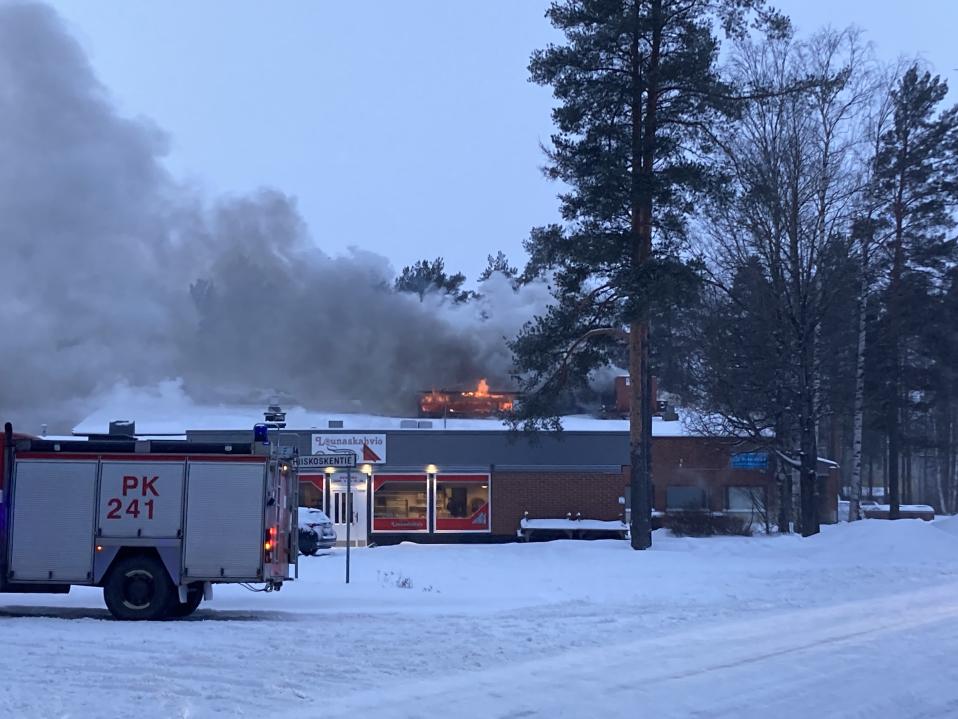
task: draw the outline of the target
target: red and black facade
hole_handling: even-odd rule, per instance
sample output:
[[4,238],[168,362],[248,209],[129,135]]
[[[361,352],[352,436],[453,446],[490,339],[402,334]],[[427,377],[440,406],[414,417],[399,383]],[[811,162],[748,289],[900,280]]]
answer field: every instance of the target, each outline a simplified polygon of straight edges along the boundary
[[[534,438],[499,430],[456,430],[404,429],[380,431],[385,440],[385,462],[365,465],[351,473],[352,507],[343,490],[343,474],[301,473],[301,503],[324,508],[337,523],[351,511],[369,543],[515,541],[522,518],[624,520],[628,478],[628,437],[626,432],[601,431],[546,433]],[[757,504],[775,504],[774,458],[762,450],[751,450],[732,440],[692,436],[660,436],[653,439],[653,506],[656,514],[693,510],[715,513],[747,513]],[[822,519],[827,522],[836,520],[838,483],[834,472],[821,477]],[[239,440],[239,432],[197,432],[196,439]],[[298,432],[301,453],[309,454],[315,430]],[[327,436],[338,430],[322,430]]]

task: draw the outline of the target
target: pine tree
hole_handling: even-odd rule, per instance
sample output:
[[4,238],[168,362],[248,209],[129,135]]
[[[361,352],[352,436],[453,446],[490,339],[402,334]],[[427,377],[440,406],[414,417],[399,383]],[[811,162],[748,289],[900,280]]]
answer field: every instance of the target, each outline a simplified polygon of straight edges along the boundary
[[952,245],[945,233],[955,226],[954,213],[958,200],[958,105],[940,112],[939,107],[947,93],[947,84],[939,78],[914,66],[905,72],[892,94],[893,116],[891,127],[883,136],[876,163],[878,193],[882,200],[884,217],[891,229],[884,245],[888,270],[888,280],[884,298],[883,346],[885,354],[884,424],[888,437],[888,478],[891,519],[899,518],[901,498],[900,467],[902,443],[902,422],[908,388],[903,385],[903,365],[906,361],[904,341],[910,322],[924,322],[924,308],[908,307],[907,275],[911,272],[941,274]]
[[937,456],[936,479],[937,504],[941,512],[952,513],[958,511],[956,504],[958,497],[958,328],[954,319],[958,316],[958,261],[946,275],[927,317],[930,321],[923,327],[930,359],[929,384],[934,392],[933,417],[933,445]]
[[509,279],[515,280],[518,276],[518,268],[510,265],[507,257],[504,252],[498,251],[495,256],[491,255],[487,255],[487,265],[478,277],[478,282],[483,282],[489,279],[493,273],[499,273]]
[[530,64],[531,81],[551,87],[559,104],[552,113],[556,129],[548,151],[547,176],[564,182],[570,188],[560,196],[563,225],[535,228],[525,246],[531,258],[526,274],[551,271],[556,304],[530,324],[512,344],[524,399],[513,421],[528,428],[558,425],[556,402],[568,387],[584,383],[589,371],[621,355],[621,341],[627,344],[631,394],[629,467],[633,549],[651,546],[651,412],[650,323],[657,298],[695,284],[694,272],[681,257],[696,196],[718,190],[719,183],[699,157],[708,152],[710,130],[734,108],[735,91],[718,75],[718,27],[737,37],[747,33],[749,15],[771,30],[781,31],[788,23],[777,14],[764,11],[762,0],[565,0],[553,2],[545,14],[566,41],[534,52]]
[[399,277],[395,280],[394,289],[399,292],[406,292],[416,294],[422,302],[428,292],[437,292],[448,296],[458,303],[465,302],[472,298],[473,292],[461,289],[467,278],[461,273],[448,275],[445,270],[443,258],[439,257],[432,261],[425,259],[418,261],[412,265],[404,267]]

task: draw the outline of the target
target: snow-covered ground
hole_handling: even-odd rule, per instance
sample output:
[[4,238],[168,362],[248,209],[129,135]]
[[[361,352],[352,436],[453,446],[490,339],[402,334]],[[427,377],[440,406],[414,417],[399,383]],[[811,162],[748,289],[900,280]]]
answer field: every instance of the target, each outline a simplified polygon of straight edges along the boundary
[[276,717],[738,717],[758,714],[779,717],[958,717],[958,519],[935,522],[869,520],[830,528],[808,541],[795,537],[680,539],[656,531],[654,551],[638,553],[619,540],[489,546],[403,546],[353,550],[352,584],[343,584],[343,550],[302,561],[300,580],[271,595],[250,593],[238,587],[216,589],[214,600],[188,621],[132,624],[109,621],[97,590],[76,590],[67,597],[0,595],[0,717],[223,717],[268,715]]

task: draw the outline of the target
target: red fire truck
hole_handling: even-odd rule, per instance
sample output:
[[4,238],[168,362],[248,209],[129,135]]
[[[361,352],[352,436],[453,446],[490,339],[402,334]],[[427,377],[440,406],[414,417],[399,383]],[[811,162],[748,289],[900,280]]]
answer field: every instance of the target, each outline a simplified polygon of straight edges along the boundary
[[60,440],[16,435],[8,422],[0,439],[0,593],[67,593],[72,585],[102,586],[105,603],[114,618],[129,620],[183,617],[192,613],[217,583],[254,583],[275,591],[289,578],[298,556],[296,515],[298,486],[295,457],[268,442],[268,429],[260,424],[249,444],[218,444],[173,440],[142,440],[131,436]]

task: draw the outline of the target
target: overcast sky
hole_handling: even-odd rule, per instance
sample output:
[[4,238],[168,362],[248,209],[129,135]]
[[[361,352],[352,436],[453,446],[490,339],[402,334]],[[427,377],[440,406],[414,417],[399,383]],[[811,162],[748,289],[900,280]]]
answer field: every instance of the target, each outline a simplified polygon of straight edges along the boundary
[[[521,242],[531,226],[557,220],[556,188],[541,176],[539,143],[549,138],[550,92],[526,82],[529,52],[556,38],[542,15],[548,0],[387,0],[266,3],[255,0],[125,0],[121,2],[54,0],[123,113],[149,117],[170,135],[169,165],[174,174],[213,193],[241,193],[264,185],[277,187],[296,197],[316,242],[330,254],[355,245],[387,255],[397,268],[423,257],[446,256],[447,265],[475,277],[489,253],[503,248],[516,263],[522,263]],[[800,30],[855,24],[863,28],[882,58],[920,55],[956,87],[958,58],[954,41],[958,3],[945,0],[782,0],[775,4],[790,15]]]

